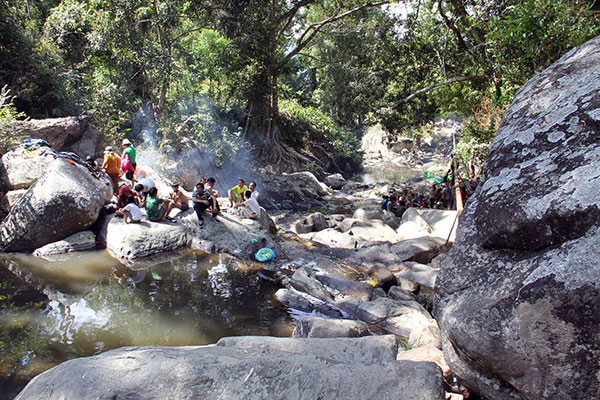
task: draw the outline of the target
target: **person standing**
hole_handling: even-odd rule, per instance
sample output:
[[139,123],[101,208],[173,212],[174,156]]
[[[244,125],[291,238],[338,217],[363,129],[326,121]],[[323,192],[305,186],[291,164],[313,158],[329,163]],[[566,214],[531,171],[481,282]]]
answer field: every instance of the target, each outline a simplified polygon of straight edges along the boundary
[[114,151],[113,146],[106,146],[103,157],[103,162],[101,167],[109,176],[113,184],[113,193],[118,196],[119,190],[119,179],[121,170],[120,169],[120,160],[118,155]]
[[130,165],[131,163],[132,168],[122,171],[126,173],[126,178],[130,180],[133,187],[135,184],[134,177],[134,173],[136,169],[137,164],[136,163],[136,149],[128,139],[124,138],[122,142],[124,149],[121,159],[122,161],[127,155]]

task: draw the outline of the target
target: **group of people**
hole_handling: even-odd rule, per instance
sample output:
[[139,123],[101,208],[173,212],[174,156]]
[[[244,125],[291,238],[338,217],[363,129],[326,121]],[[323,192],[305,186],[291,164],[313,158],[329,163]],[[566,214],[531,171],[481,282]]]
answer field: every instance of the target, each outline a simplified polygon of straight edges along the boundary
[[[450,183],[446,183],[442,182],[440,185],[434,183],[431,187],[430,193],[428,195],[415,192],[411,190],[399,194],[397,190],[393,187],[389,188],[387,194],[383,196],[381,203],[381,209],[393,212],[396,216],[401,217],[405,210],[410,207],[439,209],[448,210],[453,208],[455,203],[455,190]],[[461,196],[463,204],[467,201],[468,197],[474,192],[479,180],[472,180],[468,182],[462,182],[459,186]]]
[[[139,222],[143,217],[142,209],[145,209],[146,216],[149,221],[158,222],[162,221],[177,222],[169,214],[174,208],[185,211],[192,207],[196,213],[200,224],[203,225],[203,215],[207,210],[215,220],[221,211],[217,198],[219,194],[215,187],[216,180],[212,177],[200,180],[196,185],[190,199],[180,188],[178,183],[171,183],[172,191],[167,199],[158,197],[158,190],[153,179],[144,175],[143,171],[137,171],[136,154],[135,148],[128,139],[123,139],[122,143],[124,150],[120,157],[111,145],[105,148],[103,162],[101,168],[109,176],[113,186],[113,192],[116,197],[116,215],[123,217],[126,223]],[[256,189],[256,182],[250,182],[247,187],[243,179],[239,179],[236,185],[228,190],[229,210],[233,213],[250,218],[256,218],[260,215],[259,193]],[[90,156],[86,162],[93,163]]]

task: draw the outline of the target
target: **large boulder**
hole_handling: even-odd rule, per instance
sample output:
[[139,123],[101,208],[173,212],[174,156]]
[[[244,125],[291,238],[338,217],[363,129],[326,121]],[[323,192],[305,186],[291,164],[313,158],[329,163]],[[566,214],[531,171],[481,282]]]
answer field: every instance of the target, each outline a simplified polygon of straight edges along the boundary
[[2,157],[2,163],[3,181],[9,190],[26,189],[35,183],[38,179],[44,175],[56,158],[53,151],[49,148],[43,148],[39,154],[37,152],[31,153],[21,147],[6,153]]
[[346,185],[346,181],[344,177],[339,173],[329,175],[325,177],[324,182],[327,185],[333,189],[337,189],[335,190],[341,189]]
[[264,176],[265,183],[261,191],[261,202],[266,208],[275,207],[285,201],[291,202],[295,204],[302,204],[311,199],[316,199],[327,194],[327,186],[317,180],[317,179],[311,172],[298,172],[296,173]]
[[128,347],[106,352],[96,356],[76,359],[65,362],[34,378],[18,396],[17,400],[38,398],[55,399],[63,398],[76,399],[167,399],[260,399],[275,398],[298,399],[375,399],[392,398],[402,400],[422,399],[443,400],[444,396],[440,369],[434,364],[426,362],[396,361],[394,343],[385,344],[383,338],[330,339],[270,338],[224,338],[215,346],[185,347]]
[[311,316],[299,319],[293,333],[293,337],[312,338],[354,337],[368,336],[370,333],[367,324],[363,321],[343,319],[333,319]]
[[100,224],[99,239],[115,257],[132,260],[154,254],[167,252],[190,246],[194,248],[208,252],[225,252],[251,258],[261,247],[268,247],[274,249],[277,254],[278,247],[271,237],[274,229],[274,222],[263,209],[260,218],[255,220],[241,219],[235,216],[225,215],[219,216],[217,220],[212,219],[207,213],[204,217],[204,223],[200,226],[195,212],[190,210],[177,214],[176,223],[166,221],[160,222],[151,222],[145,219],[138,223],[126,224],[123,219],[112,215],[105,216]]
[[442,329],[444,352],[452,370],[484,396],[496,399],[547,399],[600,398],[600,251],[600,95],[600,36],[575,49],[524,85],[505,114],[489,153],[485,168],[486,179],[469,201],[460,219],[456,242],[444,262],[436,282],[435,313]]
[[102,207],[112,197],[112,190],[109,182],[95,177],[83,166],[75,164],[58,157],[50,166],[46,174],[35,183],[12,209],[0,226],[0,248],[4,251],[32,251],[42,246],[62,239],[88,228],[95,222],[99,215]]
[[77,251],[88,250],[94,248],[96,245],[96,238],[93,232],[89,231],[83,231],[72,235],[62,240],[48,244],[37,249],[33,252],[33,256],[45,258],[61,254]]
[[85,115],[74,117],[52,118],[38,120],[34,119],[18,122],[18,127],[25,137],[37,138],[46,140],[55,151],[68,151],[78,154],[83,157],[90,155],[96,155],[99,149],[103,149],[106,143],[104,138],[93,126],[90,122],[90,118]]

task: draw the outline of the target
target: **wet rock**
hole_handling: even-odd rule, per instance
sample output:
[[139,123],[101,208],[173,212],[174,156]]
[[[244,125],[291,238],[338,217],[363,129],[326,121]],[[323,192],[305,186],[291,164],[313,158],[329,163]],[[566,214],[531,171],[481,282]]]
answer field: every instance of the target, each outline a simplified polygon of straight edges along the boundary
[[367,325],[362,321],[342,319],[331,319],[311,316],[300,319],[297,323],[292,335],[293,337],[310,338],[360,337],[370,335]]
[[275,299],[289,308],[293,310],[297,310],[307,312],[311,312],[315,311],[333,318],[340,318],[344,316],[342,311],[338,307],[327,302],[314,297],[304,292],[299,291],[292,288],[291,289],[281,288],[274,295]]
[[309,294],[324,301],[333,301],[338,303],[347,298],[351,298],[360,301],[366,301],[370,299],[373,288],[371,285],[346,279],[338,274],[313,270],[307,267],[302,267],[295,272],[290,279],[290,284],[298,290]]
[[75,165],[60,158],[53,161],[46,174],[35,183],[12,209],[0,226],[0,246],[3,251],[32,251],[44,245],[60,240],[90,227],[96,220],[104,203],[108,201],[112,194],[109,184],[92,176],[86,168],[80,165]]
[[405,262],[402,270],[394,272],[395,277],[405,279],[409,281],[418,283],[421,286],[430,289],[434,289],[437,275],[438,275],[439,269],[431,267],[431,266],[414,262]]
[[600,347],[597,339],[600,334],[600,180],[600,131],[598,127],[600,102],[600,38],[596,38],[570,52],[523,86],[504,115],[486,162],[485,179],[460,216],[456,242],[444,261],[436,283],[435,312],[443,332],[445,356],[451,368],[479,393],[493,399],[540,399],[599,398],[600,384],[597,373],[600,367]]
[[91,249],[96,246],[96,238],[93,232],[89,231],[83,231],[70,236],[65,239],[52,243],[46,245],[40,248],[36,249],[33,253],[34,256],[46,258],[47,257],[60,254]]
[[50,151],[36,156],[29,156],[29,153],[24,149],[19,147],[16,150],[5,153],[2,157],[3,172],[4,174],[3,179],[10,190],[23,189],[27,189],[46,173],[56,158]]
[[[392,398],[402,400],[422,399],[443,400],[443,390],[440,370],[435,364],[390,360],[392,346],[379,344],[381,350],[376,352],[377,345],[365,340],[372,338],[339,339],[283,339],[254,337],[250,338],[224,338],[215,346],[159,347],[127,347],[106,352],[96,356],[70,360],[34,378],[16,399],[47,398],[106,398],[148,399],[180,398],[229,399],[302,398],[341,399]],[[364,354],[372,357],[373,362],[366,362]],[[74,380],[72,376],[84,376],[85,379]]]
[[378,298],[377,300],[361,303],[356,310],[356,317],[368,323],[375,324],[390,332],[406,338],[409,346],[414,347],[433,345],[440,347],[441,343],[440,331],[436,322],[431,316],[421,305],[414,301],[395,300],[388,298]]
[[337,173],[335,174],[329,175],[325,177],[324,182],[327,185],[333,189],[337,190],[341,189],[345,186],[346,182],[345,178],[341,175],[341,174]]

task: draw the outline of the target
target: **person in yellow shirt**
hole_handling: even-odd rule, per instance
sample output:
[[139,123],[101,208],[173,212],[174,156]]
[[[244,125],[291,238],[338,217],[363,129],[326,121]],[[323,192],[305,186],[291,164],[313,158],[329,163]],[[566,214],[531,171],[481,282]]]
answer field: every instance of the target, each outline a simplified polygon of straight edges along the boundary
[[231,208],[232,207],[236,204],[241,202],[242,200],[242,194],[246,192],[248,189],[243,179],[239,179],[236,186],[228,190],[228,195],[230,203]]
[[121,171],[120,166],[120,157],[116,154],[111,146],[107,146],[105,149],[103,163],[101,167],[109,176],[113,184],[113,192],[116,196],[118,193],[119,187],[118,185]]

